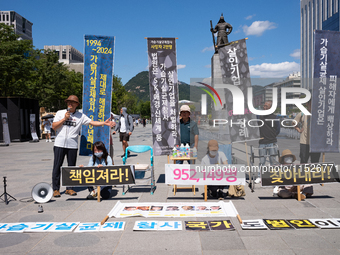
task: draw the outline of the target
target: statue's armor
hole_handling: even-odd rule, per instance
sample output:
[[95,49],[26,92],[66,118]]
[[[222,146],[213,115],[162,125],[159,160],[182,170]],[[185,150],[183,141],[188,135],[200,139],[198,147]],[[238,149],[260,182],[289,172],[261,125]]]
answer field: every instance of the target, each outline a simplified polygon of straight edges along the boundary
[[215,27],[214,31],[215,33],[218,32],[217,39],[217,45],[221,45],[229,43],[228,39],[228,35],[230,34],[232,30],[232,26],[228,23],[226,22],[222,22],[224,23],[218,23]]

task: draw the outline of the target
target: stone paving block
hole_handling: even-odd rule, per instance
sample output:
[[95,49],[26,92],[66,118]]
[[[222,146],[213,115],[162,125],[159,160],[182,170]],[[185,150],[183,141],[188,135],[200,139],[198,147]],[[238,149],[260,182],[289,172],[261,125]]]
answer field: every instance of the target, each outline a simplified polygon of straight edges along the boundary
[[289,249],[282,250],[278,250],[274,249],[276,250],[249,250],[248,253],[250,255],[290,255],[295,254],[293,250]]
[[323,230],[317,229],[319,230],[308,230],[304,229],[306,230],[294,230],[296,231],[290,230],[286,231],[282,230],[279,234],[284,242],[292,249],[305,249],[307,250],[320,249],[320,247],[324,247],[325,249],[329,248],[333,249],[336,247],[333,247],[331,243],[320,236],[319,234]]
[[[242,241],[244,245],[248,251],[253,250],[286,250],[290,248],[282,239],[277,236],[269,235],[265,235],[267,236],[241,236]],[[280,230],[283,231],[288,231],[286,230]]]
[[209,233],[205,234],[206,233],[200,233],[201,238],[201,242],[203,251],[206,250],[225,250],[223,251],[230,250],[246,250],[246,249],[242,241],[239,237],[236,231],[219,231],[224,233],[217,235],[210,236]]
[[118,232],[100,233],[101,232],[83,233],[50,233],[45,237],[43,241],[37,244],[33,249],[29,250],[29,252],[36,253],[43,253],[47,254],[50,253],[69,254],[78,253],[97,254],[97,250],[103,254],[111,254],[117,245],[122,234],[122,232]]
[[199,233],[195,231],[163,231],[162,233],[156,232],[141,232],[135,231],[132,233],[124,233],[121,238],[115,252],[130,251],[140,251],[144,252],[147,251],[155,253],[167,251],[173,253],[181,253],[201,251],[201,245],[199,235]]
[[[202,254],[205,255],[225,255],[226,253],[226,251],[222,250],[203,250]],[[228,254],[239,255],[248,255],[248,252],[245,250],[227,250]]]

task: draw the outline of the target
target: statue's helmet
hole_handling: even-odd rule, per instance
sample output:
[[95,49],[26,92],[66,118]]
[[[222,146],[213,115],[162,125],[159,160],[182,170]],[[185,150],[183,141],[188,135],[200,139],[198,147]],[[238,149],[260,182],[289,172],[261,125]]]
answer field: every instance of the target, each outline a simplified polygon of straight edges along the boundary
[[223,14],[222,12],[220,19],[218,23],[224,23],[225,21],[223,15]]

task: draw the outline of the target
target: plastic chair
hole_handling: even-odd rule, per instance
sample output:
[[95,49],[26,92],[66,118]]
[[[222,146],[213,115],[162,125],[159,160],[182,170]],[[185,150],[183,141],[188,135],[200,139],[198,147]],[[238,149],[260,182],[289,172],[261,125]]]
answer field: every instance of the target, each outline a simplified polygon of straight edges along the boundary
[[[135,173],[135,178],[136,184],[132,187],[137,186],[148,186],[148,184],[139,184],[142,183],[146,183],[150,182],[150,192],[152,196],[156,187],[155,186],[154,172],[153,159],[153,150],[151,146],[141,145],[137,145],[133,146],[130,146],[126,148],[125,155],[123,158],[123,163],[125,166],[129,152],[140,153],[146,153],[144,152],[150,151],[150,165],[146,164],[136,164],[134,165]],[[125,185],[123,185],[123,191],[122,195],[124,195],[132,188],[128,184],[128,188],[125,192]],[[145,173],[149,171],[150,172],[150,176],[149,177],[145,177]]]

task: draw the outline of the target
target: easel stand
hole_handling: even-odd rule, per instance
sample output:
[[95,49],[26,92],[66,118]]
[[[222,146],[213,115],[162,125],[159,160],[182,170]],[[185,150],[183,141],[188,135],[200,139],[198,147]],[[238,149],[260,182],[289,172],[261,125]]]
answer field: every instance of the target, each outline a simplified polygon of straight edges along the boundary
[[[7,196],[8,196],[14,200],[16,201],[16,199],[12,196],[6,192],[6,185],[7,187],[6,180],[6,176],[3,177],[4,181],[3,179],[4,185],[4,193],[0,196],[0,200],[1,198],[6,204],[7,205],[9,201],[7,198]],[[4,195],[4,199],[2,198]]]

